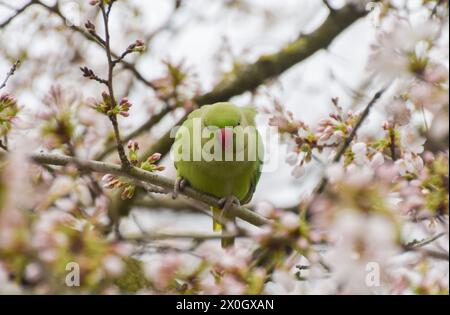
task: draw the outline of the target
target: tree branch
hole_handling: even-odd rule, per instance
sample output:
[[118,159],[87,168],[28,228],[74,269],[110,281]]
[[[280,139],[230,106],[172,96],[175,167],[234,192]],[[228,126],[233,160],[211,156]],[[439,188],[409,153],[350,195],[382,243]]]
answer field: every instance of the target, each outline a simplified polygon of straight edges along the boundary
[[448,252],[438,251],[430,249],[425,249],[424,247],[432,243],[442,237],[448,234],[444,233],[446,232],[442,232],[421,240],[415,240],[411,242],[407,243],[403,245],[403,249],[406,251],[413,251],[420,252],[426,255],[427,256],[437,259],[449,261],[450,257]]
[[[211,217],[211,212],[207,208],[207,207],[195,202],[194,200],[186,200],[174,199],[171,197],[161,197],[159,198],[151,196],[153,197],[134,198],[133,205],[140,208],[156,209],[158,208],[174,210],[179,211],[184,211],[188,212],[201,213]],[[251,210],[253,209],[246,207]]]
[[[120,165],[96,161],[83,160],[73,157],[63,155],[38,153],[31,156],[31,160],[38,164],[47,165],[66,166],[71,164],[83,171],[97,172],[122,176],[137,180],[144,181],[172,192],[175,183],[171,179],[134,167],[127,170],[123,169]],[[233,205],[230,209],[230,214],[250,223],[256,226],[260,226],[271,223],[271,221],[254,212],[249,210],[245,207]],[[200,192],[190,187],[187,187],[180,193],[186,196],[214,207],[220,207],[219,199]]]
[[403,246],[405,250],[414,250],[425,246],[429,244],[446,235],[445,231],[440,233],[437,233],[437,234],[419,241],[415,240],[406,244]]
[[144,242],[161,240],[174,239],[190,239],[198,241],[217,240],[224,238],[235,237],[239,238],[248,237],[244,234],[229,233],[221,234],[212,234],[214,233],[209,234],[191,233],[146,233],[143,235],[134,235],[124,236],[124,240]]

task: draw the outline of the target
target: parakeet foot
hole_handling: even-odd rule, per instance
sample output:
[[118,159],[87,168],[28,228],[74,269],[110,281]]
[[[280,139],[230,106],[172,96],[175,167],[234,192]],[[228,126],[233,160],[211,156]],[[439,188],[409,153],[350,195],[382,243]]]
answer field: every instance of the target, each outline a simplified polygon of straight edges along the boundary
[[224,219],[223,218],[228,216],[227,213],[232,206],[234,204],[238,206],[240,206],[240,202],[238,198],[234,196],[229,196],[227,197],[221,198],[219,201],[219,205],[221,206],[222,212],[221,211],[220,219]]
[[176,199],[181,191],[186,187],[188,183],[187,180],[181,177],[177,177],[176,181],[175,182],[174,189],[172,195],[172,199]]

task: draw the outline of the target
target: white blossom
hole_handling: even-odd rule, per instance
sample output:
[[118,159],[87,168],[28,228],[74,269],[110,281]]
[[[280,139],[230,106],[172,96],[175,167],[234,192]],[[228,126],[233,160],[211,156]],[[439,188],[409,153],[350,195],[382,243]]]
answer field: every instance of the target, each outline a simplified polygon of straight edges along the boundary
[[376,168],[379,167],[384,164],[385,161],[383,153],[379,152],[377,152],[372,158],[370,163],[372,167]]
[[121,274],[124,268],[124,264],[123,260],[119,257],[114,255],[107,255],[103,260],[103,265],[105,269],[110,275],[117,276]]
[[302,165],[299,165],[295,166],[292,170],[291,175],[296,178],[300,178],[301,177],[305,174],[305,170],[303,166]]
[[354,162],[358,165],[363,165],[368,162],[367,151],[367,146],[364,142],[360,142],[355,144],[352,146],[352,151],[354,154]]

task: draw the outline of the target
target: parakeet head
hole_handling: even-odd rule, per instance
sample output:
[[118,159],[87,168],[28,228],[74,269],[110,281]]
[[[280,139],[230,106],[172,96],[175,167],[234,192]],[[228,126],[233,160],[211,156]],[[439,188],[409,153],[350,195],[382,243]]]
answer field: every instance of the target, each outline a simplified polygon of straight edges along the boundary
[[244,128],[250,125],[254,125],[254,118],[256,111],[249,107],[240,108],[229,102],[219,102],[221,103],[216,103],[210,106],[203,116],[203,122],[206,127],[219,128],[219,134],[218,136],[223,149],[236,142],[233,139],[235,136],[234,128],[240,126]]
[[241,125],[242,117],[243,116],[241,110],[236,106],[231,103],[227,102],[220,102],[210,106],[203,117],[203,121],[206,126],[213,126],[218,128],[233,127]]

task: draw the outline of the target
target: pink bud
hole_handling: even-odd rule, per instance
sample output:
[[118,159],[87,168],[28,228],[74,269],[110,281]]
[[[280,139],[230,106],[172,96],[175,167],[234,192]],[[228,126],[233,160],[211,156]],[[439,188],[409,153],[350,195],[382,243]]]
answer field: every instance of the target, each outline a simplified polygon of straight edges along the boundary
[[160,160],[162,155],[159,153],[155,153],[151,155],[147,160],[148,162],[153,163]]
[[127,145],[128,149],[135,151],[139,150],[139,146],[138,142],[134,140],[130,140]]

